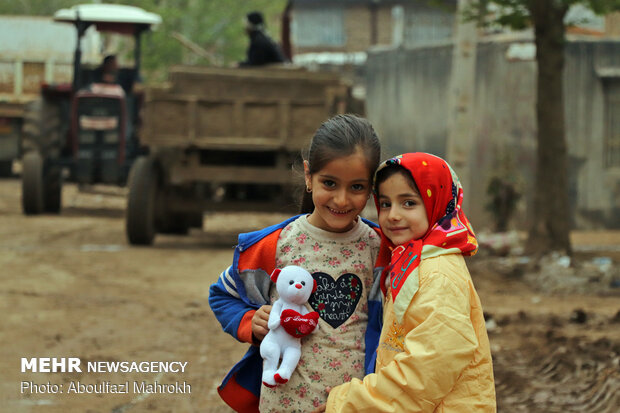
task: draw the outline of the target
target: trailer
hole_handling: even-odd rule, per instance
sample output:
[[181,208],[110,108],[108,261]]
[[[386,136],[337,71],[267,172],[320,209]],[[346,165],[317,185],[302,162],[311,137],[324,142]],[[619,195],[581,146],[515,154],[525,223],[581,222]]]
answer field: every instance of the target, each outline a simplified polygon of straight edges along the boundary
[[23,117],[24,111],[22,103],[13,101],[0,101],[0,177],[6,177],[11,176],[14,160],[19,158],[21,154],[21,129],[23,121]]
[[171,68],[168,83],[160,87],[149,88],[145,91],[144,122],[141,134],[143,144],[149,148],[149,155],[137,159],[130,173],[126,223],[127,238],[131,244],[150,245],[158,233],[186,234],[191,227],[202,227],[204,211],[291,211],[298,208],[293,192],[302,180],[293,173],[292,167],[320,124],[332,116],[346,111],[351,89],[336,74],[312,72],[296,68],[279,67],[235,69],[176,66]]

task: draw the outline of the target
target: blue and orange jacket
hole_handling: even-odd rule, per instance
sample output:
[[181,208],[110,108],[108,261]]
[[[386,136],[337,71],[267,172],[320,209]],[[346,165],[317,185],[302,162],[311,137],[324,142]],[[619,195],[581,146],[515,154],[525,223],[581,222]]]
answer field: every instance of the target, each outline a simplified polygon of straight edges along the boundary
[[[303,215],[298,215],[280,223],[255,232],[239,234],[238,243],[234,253],[232,265],[222,272],[217,282],[210,286],[209,303],[213,312],[225,331],[239,341],[252,344],[244,356],[227,375],[218,389],[221,398],[237,412],[258,412],[262,374],[262,358],[257,345],[252,340],[251,321],[256,310],[263,305],[269,304],[270,274],[275,269],[277,242],[281,231],[290,223]],[[369,319],[365,340],[366,352],[366,374],[374,371],[376,352],[382,325],[382,293],[380,287],[380,275],[383,268],[389,261],[390,253],[381,246],[375,266],[375,281],[369,293],[368,302]],[[364,222],[379,232],[377,225],[364,219]]]

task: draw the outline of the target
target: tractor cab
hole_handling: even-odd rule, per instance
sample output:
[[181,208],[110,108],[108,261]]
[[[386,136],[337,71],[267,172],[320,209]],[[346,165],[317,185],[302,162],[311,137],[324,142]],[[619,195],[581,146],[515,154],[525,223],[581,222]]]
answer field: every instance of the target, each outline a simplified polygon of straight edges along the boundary
[[[73,78],[70,84],[42,85],[41,98],[32,103],[26,110],[23,133],[25,154],[23,159],[22,188],[24,213],[31,214],[46,212],[60,212],[63,169],[68,169],[70,180],[85,184],[103,183],[125,185],[132,162],[141,152],[137,131],[142,95],[134,86],[140,82],[141,35],[161,23],[161,17],[133,6],[102,4],[83,4],[60,10],[54,14],[54,21],[72,24],[76,27],[77,38],[73,64]],[[123,67],[117,70],[113,81],[103,81],[101,74],[102,66],[95,67],[82,61],[82,38],[89,27],[94,27],[98,32],[118,34],[133,37],[133,67]]]
[[118,74],[118,82],[126,92],[130,91],[132,83],[138,80],[140,70],[141,36],[144,32],[161,23],[161,17],[153,13],[147,12],[137,7],[132,6],[105,4],[84,4],[57,11],[54,15],[54,21],[73,24],[77,31],[78,38],[74,58],[74,73],[72,89],[77,90],[96,81],[94,75],[96,70],[90,69],[82,65],[81,40],[88,28],[94,26],[98,32],[105,32],[131,36],[135,39],[134,56],[134,67],[121,69]]

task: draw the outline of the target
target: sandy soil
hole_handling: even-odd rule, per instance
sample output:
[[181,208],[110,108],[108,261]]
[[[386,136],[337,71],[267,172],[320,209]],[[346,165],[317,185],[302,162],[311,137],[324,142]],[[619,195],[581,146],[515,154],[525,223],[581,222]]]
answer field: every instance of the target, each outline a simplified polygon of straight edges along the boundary
[[[236,343],[222,332],[207,304],[208,287],[230,261],[236,233],[268,225],[284,218],[274,214],[229,214],[205,215],[205,232],[193,232],[187,237],[159,236],[152,248],[129,247],[124,232],[125,189],[101,186],[79,191],[74,185],[65,185],[62,214],[27,217],[21,214],[19,180],[0,180],[0,334],[0,410],[10,412],[228,412],[214,390],[229,368],[245,351],[245,345]],[[535,284],[521,271],[506,271],[493,256],[482,256],[471,259],[470,268],[489,319],[489,332],[494,356],[499,412],[541,412],[570,411],[581,412],[616,412],[620,403],[620,288],[595,288],[596,293],[550,292]],[[188,363],[183,373],[95,373],[46,373],[20,372],[21,357],[80,357],[83,368],[88,361],[179,361]],[[67,394],[71,382],[84,384],[137,382],[184,383],[191,385],[191,394]],[[573,233],[578,258],[585,261],[601,256],[612,258],[614,267],[620,259],[620,232]],[[21,392],[22,382],[63,385],[63,394]],[[592,284],[603,282],[593,277]]]

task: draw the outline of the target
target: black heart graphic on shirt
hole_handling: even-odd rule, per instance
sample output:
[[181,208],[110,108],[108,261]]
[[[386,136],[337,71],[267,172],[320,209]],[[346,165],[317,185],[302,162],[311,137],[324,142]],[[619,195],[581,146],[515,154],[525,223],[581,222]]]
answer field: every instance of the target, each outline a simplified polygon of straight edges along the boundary
[[316,272],[312,274],[317,283],[317,289],[310,297],[308,302],[313,309],[318,312],[320,317],[326,322],[334,328],[336,328],[343,324],[354,312],[362,294],[362,284],[360,279],[357,275],[350,273],[342,274],[336,281],[328,274],[321,272]]

